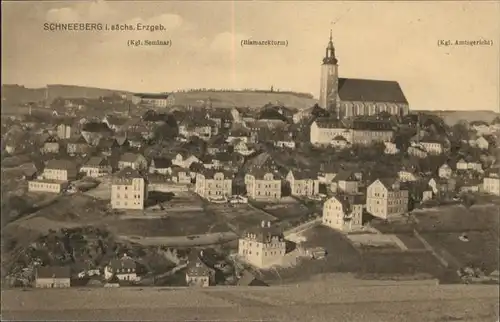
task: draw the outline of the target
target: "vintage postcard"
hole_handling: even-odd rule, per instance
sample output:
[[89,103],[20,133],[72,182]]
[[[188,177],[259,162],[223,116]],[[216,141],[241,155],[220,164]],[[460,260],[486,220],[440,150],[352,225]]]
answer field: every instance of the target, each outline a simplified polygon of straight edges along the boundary
[[1,317],[6,320],[187,321],[463,321],[490,322],[498,320],[500,180],[500,1],[107,1],[2,1],[1,179],[2,267]]

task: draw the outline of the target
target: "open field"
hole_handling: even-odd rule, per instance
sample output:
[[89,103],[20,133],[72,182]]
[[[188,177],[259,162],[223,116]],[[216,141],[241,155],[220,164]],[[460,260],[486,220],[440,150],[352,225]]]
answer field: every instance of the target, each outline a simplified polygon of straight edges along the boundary
[[415,222],[404,218],[387,222],[377,219],[373,220],[370,224],[379,231],[385,234],[408,234],[412,232],[414,228],[421,232],[425,232],[429,231],[434,232],[481,231],[488,230],[499,225],[499,208],[495,205],[482,205],[472,206],[469,210],[460,205],[455,205],[451,206],[442,206],[434,208],[424,209],[419,209],[412,212]]
[[310,280],[314,275],[338,272],[358,272],[361,267],[361,259],[357,251],[345,237],[340,233],[323,226],[318,226],[302,233],[303,239],[302,245],[307,248],[322,247],[326,250],[327,256],[321,260],[315,260],[303,258],[299,262],[295,267],[283,268],[263,272],[263,280],[270,284],[293,283]]
[[248,91],[236,92],[229,92],[206,91],[202,92],[174,93],[175,101],[175,105],[183,105],[200,106],[200,100],[206,100],[210,97],[214,107],[223,107],[232,108],[235,106],[248,106],[251,108],[262,108],[266,103],[279,101],[285,106],[299,109],[303,109],[311,107],[317,102],[315,99],[305,97],[301,97],[293,94],[274,92],[252,92]]
[[383,234],[376,234],[371,233],[367,234],[350,234],[346,236],[356,247],[361,248],[368,247],[388,249],[396,249],[396,250],[400,249],[399,245],[400,241],[393,235]]
[[203,213],[197,213],[196,217],[186,213],[186,217],[178,216],[173,217],[169,216],[163,218],[153,219],[119,219],[112,222],[108,222],[111,230],[120,235],[151,237],[166,236],[179,236],[198,235],[208,233],[226,232],[231,230],[223,223],[215,223],[213,219],[207,216]]
[[273,222],[276,221],[276,218],[267,214],[266,213],[253,208],[247,204],[238,204],[234,205],[228,204],[219,205],[213,204],[207,205],[207,210],[211,211],[222,220],[227,222],[232,228],[241,233],[250,228],[256,227],[260,226],[262,221],[269,221]]
[[260,203],[258,204],[260,208],[269,213],[280,220],[297,219],[306,215],[309,213],[309,209],[292,198],[291,201],[287,202],[273,204],[267,203]]
[[461,233],[456,232],[442,233],[423,233],[422,235],[430,245],[437,249],[444,249],[456,259],[461,266],[472,265],[476,267],[482,268],[489,273],[499,268],[499,253],[500,249],[499,244],[498,235],[485,231],[487,232],[469,232],[466,234],[469,241],[464,242],[459,239]]
[[498,227],[499,221],[499,210],[498,206],[492,205],[479,205],[477,206],[472,206],[469,210],[462,206],[447,206],[416,212],[414,214],[418,221],[417,229],[420,231],[435,231],[439,232],[454,231],[483,230],[487,230],[493,227]]
[[418,238],[414,236],[413,231],[412,233],[404,234],[398,234],[395,236],[401,240],[408,250],[420,250],[425,249],[424,245],[423,244]]
[[361,275],[369,274],[373,274],[381,276],[386,275],[412,275],[425,273],[435,277],[440,277],[443,273],[443,269],[437,259],[429,252],[421,252],[417,253],[413,252],[390,252],[364,251],[362,254],[362,264]]
[[83,193],[85,194],[85,195],[104,200],[110,200],[111,198],[111,186],[109,182],[105,181],[101,181],[98,186]]
[[121,240],[138,244],[145,246],[154,246],[177,247],[188,247],[207,246],[223,242],[231,242],[236,240],[238,236],[232,232],[223,232],[219,233],[212,233],[195,236],[179,236],[175,237],[171,236],[157,237],[149,237],[127,236],[117,236]]
[[382,322],[461,321],[490,322],[498,319],[498,288],[491,286],[449,286],[421,285],[377,286],[343,286],[333,287],[328,283],[310,283],[288,287],[215,287],[206,289],[156,288],[85,289],[33,290],[24,292],[20,290],[2,291],[2,317],[7,320],[126,320],[180,321],[187,320],[282,321],[364,321]]

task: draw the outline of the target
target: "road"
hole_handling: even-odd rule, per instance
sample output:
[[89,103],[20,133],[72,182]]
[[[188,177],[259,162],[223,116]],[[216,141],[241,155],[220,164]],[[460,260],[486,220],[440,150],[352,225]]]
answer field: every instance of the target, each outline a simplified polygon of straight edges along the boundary
[[147,288],[39,290],[23,291],[15,290],[2,292],[2,318],[6,320],[117,320],[206,321],[210,320],[237,321],[366,321],[374,322],[411,321],[466,321],[497,321],[498,303],[498,286],[452,285],[349,286],[330,283],[308,283],[308,284],[286,287],[217,287],[201,289]]

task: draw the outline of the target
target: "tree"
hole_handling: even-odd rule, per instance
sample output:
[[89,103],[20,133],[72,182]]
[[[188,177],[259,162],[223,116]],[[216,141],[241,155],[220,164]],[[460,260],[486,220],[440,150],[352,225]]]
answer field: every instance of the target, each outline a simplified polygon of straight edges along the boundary
[[467,208],[468,210],[474,205],[476,201],[474,196],[466,194],[464,194],[461,198],[461,202],[463,206]]
[[158,141],[165,140],[171,140],[178,136],[179,132],[177,125],[177,124],[173,125],[166,122],[158,126],[154,131],[154,137],[153,135],[154,140]]
[[461,142],[464,140],[468,141],[469,139],[469,130],[466,122],[460,121],[462,122],[458,122],[451,127],[451,137],[453,142]]

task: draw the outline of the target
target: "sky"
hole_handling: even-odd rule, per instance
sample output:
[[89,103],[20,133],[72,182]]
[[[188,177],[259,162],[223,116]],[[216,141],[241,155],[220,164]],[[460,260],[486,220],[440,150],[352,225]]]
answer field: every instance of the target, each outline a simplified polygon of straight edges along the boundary
[[[291,90],[311,93],[318,98],[321,64],[331,28],[338,61],[340,77],[391,80],[399,81],[412,109],[457,110],[500,110],[499,88],[500,76],[500,1],[384,2],[246,1],[219,1],[151,2],[147,1],[23,2],[2,2],[2,84],[20,84],[29,87],[41,87],[47,84],[70,84],[142,92],[166,92],[190,88],[249,88]],[[162,24],[167,30],[162,32],[132,31],[113,32],[107,31],[45,31],[43,27],[46,22],[98,22],[109,25],[123,23]],[[243,39],[288,41],[288,47],[241,47],[240,43]],[[438,46],[438,40],[479,40],[493,40],[493,46]],[[171,40],[172,46],[128,47],[127,40]]]

